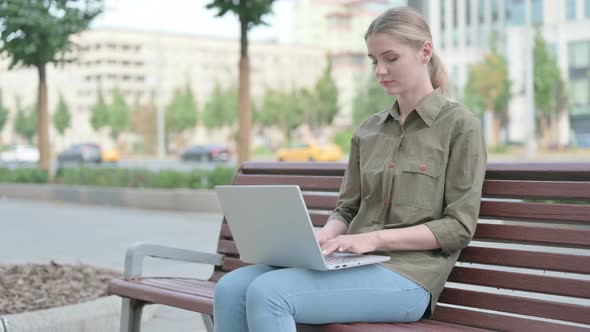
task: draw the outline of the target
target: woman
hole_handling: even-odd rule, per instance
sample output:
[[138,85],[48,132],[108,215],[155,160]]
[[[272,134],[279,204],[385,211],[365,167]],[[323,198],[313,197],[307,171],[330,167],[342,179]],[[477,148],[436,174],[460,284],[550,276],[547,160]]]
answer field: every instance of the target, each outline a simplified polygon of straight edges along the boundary
[[295,331],[296,322],[314,324],[345,322],[412,322],[432,313],[445,282],[462,249],[470,242],[475,231],[487,158],[479,121],[461,105],[447,100],[444,95],[446,75],[439,59],[434,52],[429,27],[422,16],[410,8],[394,8],[385,12],[372,22],[365,36],[369,57],[373,63],[376,78],[388,94],[398,98],[391,108],[370,117],[362,123],[353,136],[348,166],[343,181],[337,206],[322,229],[316,233],[324,255],[335,251],[359,253],[375,252],[392,256],[387,263],[326,272],[289,268],[278,269],[263,265],[248,266],[232,272],[223,277],[216,286],[214,312],[216,331]]

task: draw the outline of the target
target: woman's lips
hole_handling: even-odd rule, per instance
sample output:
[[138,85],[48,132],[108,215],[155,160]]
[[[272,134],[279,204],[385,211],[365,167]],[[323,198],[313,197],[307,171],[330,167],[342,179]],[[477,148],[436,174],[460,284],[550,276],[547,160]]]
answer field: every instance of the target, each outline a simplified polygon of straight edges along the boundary
[[393,82],[395,81],[388,80],[384,80],[380,82],[381,85],[385,87],[387,87],[393,85]]

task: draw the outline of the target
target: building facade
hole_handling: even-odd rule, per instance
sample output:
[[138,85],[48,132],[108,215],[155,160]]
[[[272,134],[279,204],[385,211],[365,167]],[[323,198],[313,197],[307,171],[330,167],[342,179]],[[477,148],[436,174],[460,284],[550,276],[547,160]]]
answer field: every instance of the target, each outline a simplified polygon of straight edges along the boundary
[[[78,59],[75,63],[57,67],[48,66],[48,80],[49,112],[54,113],[59,94],[63,94],[72,114],[72,125],[61,138],[52,127],[53,148],[57,151],[74,142],[87,141],[105,142],[109,138],[106,132],[93,132],[89,120],[100,88],[109,103],[114,88],[120,89],[129,105],[137,103],[147,103],[154,95],[158,104],[168,105],[175,91],[189,83],[201,111],[216,83],[225,88],[238,82],[239,41],[176,34],[109,29],[93,29],[76,36],[75,41],[79,46]],[[281,45],[270,42],[251,42],[250,52],[251,64],[251,91],[254,99],[261,98],[268,88],[283,90],[300,87],[311,87],[321,75],[326,65],[326,58],[324,49],[306,46]],[[12,112],[10,118],[14,117],[15,101],[18,97],[24,105],[33,105],[36,99],[38,77],[34,69],[7,70],[8,62],[4,58],[0,63],[0,87],[4,102]],[[9,123],[1,134],[4,143],[18,140]],[[197,128],[190,139],[193,143],[208,140],[204,128]]]

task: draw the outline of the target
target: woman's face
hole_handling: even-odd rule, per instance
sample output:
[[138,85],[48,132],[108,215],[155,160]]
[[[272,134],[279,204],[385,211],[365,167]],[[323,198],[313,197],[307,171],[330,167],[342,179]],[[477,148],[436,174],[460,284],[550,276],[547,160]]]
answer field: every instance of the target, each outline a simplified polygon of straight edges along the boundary
[[425,42],[421,49],[417,50],[402,42],[394,36],[384,33],[373,33],[367,39],[368,55],[372,62],[376,78],[388,95],[402,95],[407,91],[421,84],[424,79],[428,79],[427,65],[430,59],[431,51],[431,47],[429,42]]

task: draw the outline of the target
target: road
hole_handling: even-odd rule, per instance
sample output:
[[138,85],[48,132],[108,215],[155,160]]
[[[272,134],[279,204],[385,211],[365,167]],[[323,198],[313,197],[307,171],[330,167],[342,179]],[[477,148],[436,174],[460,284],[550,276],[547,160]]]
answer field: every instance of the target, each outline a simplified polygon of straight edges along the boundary
[[[220,227],[221,215],[196,213],[179,213],[57,203],[6,199],[0,199],[0,264],[45,263],[51,260],[61,263],[75,263],[79,262],[123,271],[125,249],[132,243],[139,241],[204,251],[215,252]],[[164,307],[158,307],[156,318],[145,323],[142,332],[163,332],[186,331],[204,332],[205,328],[199,315],[191,312]],[[187,263],[179,263],[151,260],[147,260],[145,275],[173,275],[189,277],[207,278],[212,271],[212,267]]]

